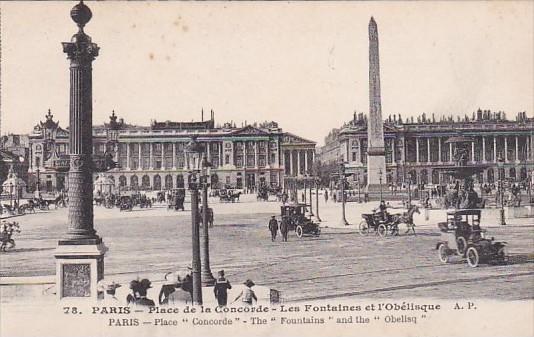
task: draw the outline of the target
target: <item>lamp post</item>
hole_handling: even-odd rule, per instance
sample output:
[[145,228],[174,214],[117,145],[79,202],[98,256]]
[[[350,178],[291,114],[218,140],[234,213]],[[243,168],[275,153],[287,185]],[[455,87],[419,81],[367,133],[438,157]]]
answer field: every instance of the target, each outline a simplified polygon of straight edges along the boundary
[[381,202],[383,200],[382,187],[382,177],[383,173],[381,167],[379,170],[379,176],[380,192],[380,198]]
[[320,180],[319,177],[316,177],[315,180],[316,202],[316,219],[319,223],[320,222],[322,221],[319,214],[319,188],[318,190]]
[[37,176],[36,190],[37,194],[36,197],[39,198],[40,196],[40,170],[38,166],[36,170]]
[[9,183],[10,193],[10,208],[14,207],[13,206],[13,186],[12,182]]
[[342,225],[348,226],[349,224],[347,220],[346,221],[345,201],[345,167],[344,162],[341,162],[339,168],[339,180],[341,188],[341,192],[342,210],[342,217],[341,221]]
[[411,205],[411,183],[412,179],[410,175],[408,178],[408,205]]
[[202,241],[201,275],[202,285],[205,286],[213,286],[217,280],[213,276],[210,268],[209,253],[209,241],[208,218],[208,187],[209,183],[208,181],[211,163],[207,161],[206,154],[204,151],[202,162],[202,175],[201,179],[202,185],[202,222],[203,230],[201,235]]
[[189,186],[191,193],[192,240],[192,267],[193,289],[193,305],[202,305],[201,263],[200,250],[199,212],[198,207],[199,192],[196,173],[200,171],[200,167],[201,163],[200,158],[202,151],[201,145],[196,141],[196,137],[193,137],[186,149],[187,161],[191,176]]
[[358,192],[358,203],[361,203],[361,188],[360,177],[360,173],[359,170],[356,174],[357,176]]

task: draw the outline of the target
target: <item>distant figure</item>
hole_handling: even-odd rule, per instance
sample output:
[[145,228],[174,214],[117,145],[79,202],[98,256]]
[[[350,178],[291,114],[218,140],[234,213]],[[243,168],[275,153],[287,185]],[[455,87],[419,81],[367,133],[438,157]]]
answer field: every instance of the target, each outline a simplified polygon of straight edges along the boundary
[[276,240],[277,233],[278,229],[278,223],[274,215],[273,215],[270,220],[268,226],[271,233],[271,238],[273,242]]
[[288,220],[286,216],[283,216],[280,225],[280,231],[282,235],[282,240],[283,242],[287,242],[289,227]]
[[328,201],[329,196],[328,194],[328,190],[325,189],[324,195],[325,201],[326,204]]
[[338,202],[337,201],[337,193],[333,192],[333,195],[332,193],[334,203]]
[[241,298],[242,303],[246,305],[250,305],[250,306],[257,302],[257,298],[253,290],[251,289],[255,284],[252,280],[248,279],[243,283],[246,287],[235,299],[232,303],[236,302],[237,300]]
[[214,293],[216,299],[217,299],[219,307],[225,307],[227,304],[227,290],[231,289],[232,288],[230,282],[225,278],[225,274],[223,269],[218,272],[218,277],[214,286]]

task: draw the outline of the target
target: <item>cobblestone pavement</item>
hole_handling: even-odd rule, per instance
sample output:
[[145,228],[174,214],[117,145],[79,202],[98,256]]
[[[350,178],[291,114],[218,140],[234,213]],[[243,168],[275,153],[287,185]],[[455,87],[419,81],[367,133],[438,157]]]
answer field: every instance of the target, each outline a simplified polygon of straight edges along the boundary
[[[471,268],[458,259],[446,265],[439,262],[435,246],[440,234],[435,224],[429,222],[418,225],[418,236],[406,235],[391,238],[363,237],[358,234],[355,225],[344,228],[324,228],[320,237],[306,237],[299,239],[292,232],[287,243],[279,241],[271,242],[267,226],[268,217],[279,212],[278,202],[260,203],[245,198],[241,203],[232,204],[210,203],[215,212],[215,227],[210,230],[210,255],[213,273],[224,268],[230,280],[238,283],[250,277],[258,284],[281,290],[284,300],[317,299],[351,297],[374,298],[426,297],[447,298],[491,298],[511,300],[533,298],[534,270],[534,226],[527,220],[505,226],[488,228],[488,235],[508,242],[513,261],[507,265]],[[125,279],[165,273],[191,264],[191,236],[190,213],[168,211],[162,206],[151,209],[120,212],[116,209],[95,208],[95,227],[109,249],[105,262],[106,277]],[[33,276],[55,274],[55,262],[53,255],[58,239],[66,229],[67,213],[65,209],[17,217],[23,231],[15,237],[17,248],[0,256],[0,276]],[[339,205],[329,203],[323,210],[323,220],[333,223],[337,221]],[[350,205],[349,221],[357,219],[362,210],[370,209],[370,205]],[[442,213],[433,215],[431,219],[444,217]]]

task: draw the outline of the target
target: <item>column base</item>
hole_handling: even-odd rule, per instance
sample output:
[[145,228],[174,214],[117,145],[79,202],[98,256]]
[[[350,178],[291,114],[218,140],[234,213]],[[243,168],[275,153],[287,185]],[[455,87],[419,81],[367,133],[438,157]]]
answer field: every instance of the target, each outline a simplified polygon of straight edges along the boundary
[[201,274],[201,280],[202,286],[206,287],[213,286],[215,285],[216,281],[211,272],[212,271],[202,271]]
[[99,237],[98,239],[89,239],[63,240],[59,241],[54,255],[56,260],[56,290],[58,299],[79,299],[96,300],[99,295],[97,289],[97,284],[104,276],[104,256],[107,248]]

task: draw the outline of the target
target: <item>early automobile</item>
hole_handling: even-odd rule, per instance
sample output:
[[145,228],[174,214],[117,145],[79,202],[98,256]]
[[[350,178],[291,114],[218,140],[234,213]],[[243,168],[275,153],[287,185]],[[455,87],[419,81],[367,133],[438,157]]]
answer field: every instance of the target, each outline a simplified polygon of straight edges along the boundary
[[447,264],[450,260],[450,257],[456,255],[466,259],[469,266],[476,267],[481,263],[505,263],[507,258],[505,248],[507,243],[495,241],[493,237],[489,239],[485,237],[485,230],[481,229],[480,225],[481,215],[481,210],[477,209],[447,211],[447,221],[438,223],[438,226],[441,232],[441,239],[436,245],[440,261]]
[[298,238],[300,238],[305,235],[312,235],[316,236],[320,235],[321,230],[318,224],[312,221],[309,215],[306,214],[306,204],[292,204],[288,205],[281,205],[281,215],[282,219],[287,219],[288,223],[289,230],[294,230]]

